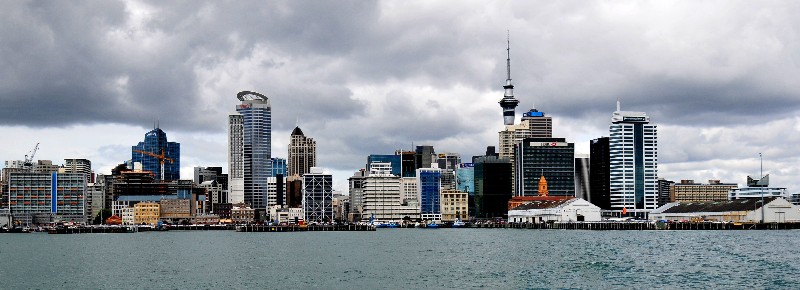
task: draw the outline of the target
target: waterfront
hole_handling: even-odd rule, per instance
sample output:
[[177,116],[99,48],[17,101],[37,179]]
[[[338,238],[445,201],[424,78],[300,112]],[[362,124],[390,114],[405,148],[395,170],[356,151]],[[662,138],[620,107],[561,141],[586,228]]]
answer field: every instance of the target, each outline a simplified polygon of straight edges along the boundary
[[222,288],[303,288],[349,289],[456,288],[517,289],[528,288],[647,288],[670,289],[703,288],[793,288],[800,283],[798,263],[800,256],[795,250],[800,231],[589,231],[489,229],[380,229],[375,232],[236,233],[228,231],[178,231],[129,234],[84,234],[80,235],[10,234],[0,236],[0,263],[3,276],[0,289],[186,288],[197,289]]

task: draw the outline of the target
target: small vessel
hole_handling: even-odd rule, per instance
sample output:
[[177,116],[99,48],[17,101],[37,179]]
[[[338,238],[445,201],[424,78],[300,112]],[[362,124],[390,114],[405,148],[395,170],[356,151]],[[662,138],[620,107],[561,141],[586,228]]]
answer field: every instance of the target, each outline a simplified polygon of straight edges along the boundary
[[439,225],[432,221],[433,222],[431,222],[427,224],[426,223],[426,228],[439,228]]
[[465,226],[465,223],[459,219],[457,217],[457,220],[452,224],[452,228],[460,228]]

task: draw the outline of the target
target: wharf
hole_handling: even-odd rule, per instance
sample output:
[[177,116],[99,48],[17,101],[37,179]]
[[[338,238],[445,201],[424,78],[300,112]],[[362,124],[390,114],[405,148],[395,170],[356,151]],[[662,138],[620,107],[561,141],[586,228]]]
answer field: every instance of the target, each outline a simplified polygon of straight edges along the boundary
[[296,225],[286,225],[282,226],[278,225],[244,225],[236,226],[236,232],[288,232],[311,231],[374,231],[377,229],[371,225],[349,224],[345,225],[310,225],[306,226]]
[[637,221],[629,222],[566,222],[544,223],[510,223],[504,224],[476,225],[471,225],[471,227],[497,227],[521,229],[553,229],[576,230],[775,230],[800,229],[800,223],[749,223],[727,222],[673,222],[665,223],[661,222]]
[[131,226],[94,226],[90,227],[80,226],[75,227],[56,227],[47,229],[48,234],[70,234],[93,233],[130,233],[137,232],[135,228]]

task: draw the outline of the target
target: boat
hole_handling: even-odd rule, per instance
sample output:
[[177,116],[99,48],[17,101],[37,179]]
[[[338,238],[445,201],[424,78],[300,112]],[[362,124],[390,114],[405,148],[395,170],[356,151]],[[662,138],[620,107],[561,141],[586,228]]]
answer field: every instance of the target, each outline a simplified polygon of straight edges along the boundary
[[459,219],[458,219],[452,224],[452,228],[461,228],[465,226],[465,223]]
[[439,228],[440,226],[434,222],[431,222],[425,225],[426,228]]

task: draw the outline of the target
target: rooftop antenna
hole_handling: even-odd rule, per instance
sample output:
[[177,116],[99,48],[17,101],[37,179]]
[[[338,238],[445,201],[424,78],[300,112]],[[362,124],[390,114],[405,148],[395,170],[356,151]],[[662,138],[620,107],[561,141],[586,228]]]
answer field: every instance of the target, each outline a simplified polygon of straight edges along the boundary
[[510,71],[510,30],[507,30],[507,80],[511,80]]

